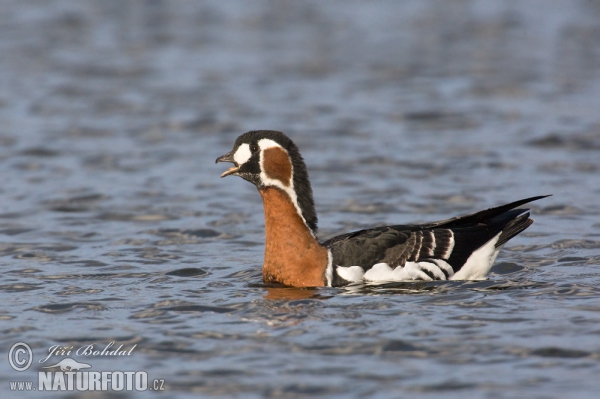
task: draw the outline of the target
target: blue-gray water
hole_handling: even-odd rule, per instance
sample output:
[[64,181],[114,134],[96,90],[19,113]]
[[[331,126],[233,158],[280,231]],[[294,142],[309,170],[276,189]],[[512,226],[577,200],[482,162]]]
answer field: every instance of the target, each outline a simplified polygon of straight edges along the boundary
[[[408,1],[404,2],[290,1],[12,1],[0,4],[0,329],[0,391],[3,397],[133,397],[138,393],[10,392],[10,381],[36,381],[41,368],[65,358],[57,355],[40,364],[51,346],[121,345],[134,351],[124,357],[70,356],[97,371],[142,370],[166,383],[164,397],[406,398],[597,398],[600,384],[600,5],[592,1]],[[323,237],[378,224],[432,221],[474,211],[533,195],[555,194],[531,205],[535,223],[503,249],[487,281],[357,286],[350,289],[301,290],[263,286],[260,271],[264,241],[262,207],[256,188],[239,178],[218,179],[226,166],[213,164],[216,157],[229,150],[238,134],[251,129],[282,129],[298,143],[309,168]],[[10,346],[20,341],[31,345],[34,364],[25,372],[13,371],[6,359]]]

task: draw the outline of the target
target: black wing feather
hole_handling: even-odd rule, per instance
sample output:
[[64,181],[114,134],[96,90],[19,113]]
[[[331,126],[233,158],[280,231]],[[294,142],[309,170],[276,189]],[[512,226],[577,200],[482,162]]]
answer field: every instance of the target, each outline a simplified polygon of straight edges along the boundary
[[324,242],[323,245],[332,251],[334,266],[360,266],[366,270],[370,269],[374,264],[384,262],[393,267],[403,265],[408,261],[417,261],[429,259],[443,259],[451,265],[455,273],[463,266],[472,253],[502,231],[495,247],[499,247],[533,223],[526,209],[513,209],[519,206],[548,196],[536,196],[464,216],[420,225],[394,225],[362,230],[334,237]]

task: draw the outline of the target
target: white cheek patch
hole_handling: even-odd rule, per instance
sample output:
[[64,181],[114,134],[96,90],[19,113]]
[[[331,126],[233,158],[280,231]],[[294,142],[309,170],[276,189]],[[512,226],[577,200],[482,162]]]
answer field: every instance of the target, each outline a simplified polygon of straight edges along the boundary
[[249,160],[252,154],[250,150],[249,144],[245,143],[241,145],[240,145],[233,157],[235,161],[238,165],[242,165],[243,164]]

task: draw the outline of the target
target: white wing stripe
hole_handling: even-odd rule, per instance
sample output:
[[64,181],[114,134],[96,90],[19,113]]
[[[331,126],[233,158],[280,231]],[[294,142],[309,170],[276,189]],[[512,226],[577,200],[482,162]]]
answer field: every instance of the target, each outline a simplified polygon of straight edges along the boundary
[[452,230],[448,230],[450,234],[449,241],[449,246],[447,250],[443,256],[441,257],[444,259],[449,259],[450,256],[454,248],[455,242],[454,238],[454,234]]
[[428,254],[428,256],[434,256],[434,251],[436,247],[436,242],[435,235],[433,231],[428,231],[432,241],[432,244]]

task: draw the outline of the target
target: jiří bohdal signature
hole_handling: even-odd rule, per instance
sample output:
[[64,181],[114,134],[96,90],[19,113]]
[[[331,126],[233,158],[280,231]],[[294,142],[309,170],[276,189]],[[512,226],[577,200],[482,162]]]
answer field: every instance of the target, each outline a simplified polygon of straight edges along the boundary
[[75,346],[70,346],[54,345],[49,347],[47,356],[39,360],[39,363],[44,363],[49,360],[53,356],[72,356],[73,353],[78,356],[130,356],[138,344],[134,344],[130,349],[123,349],[123,343],[114,349],[115,343],[116,342],[112,341],[103,347],[101,347],[95,343],[93,344],[83,345],[75,350]]

